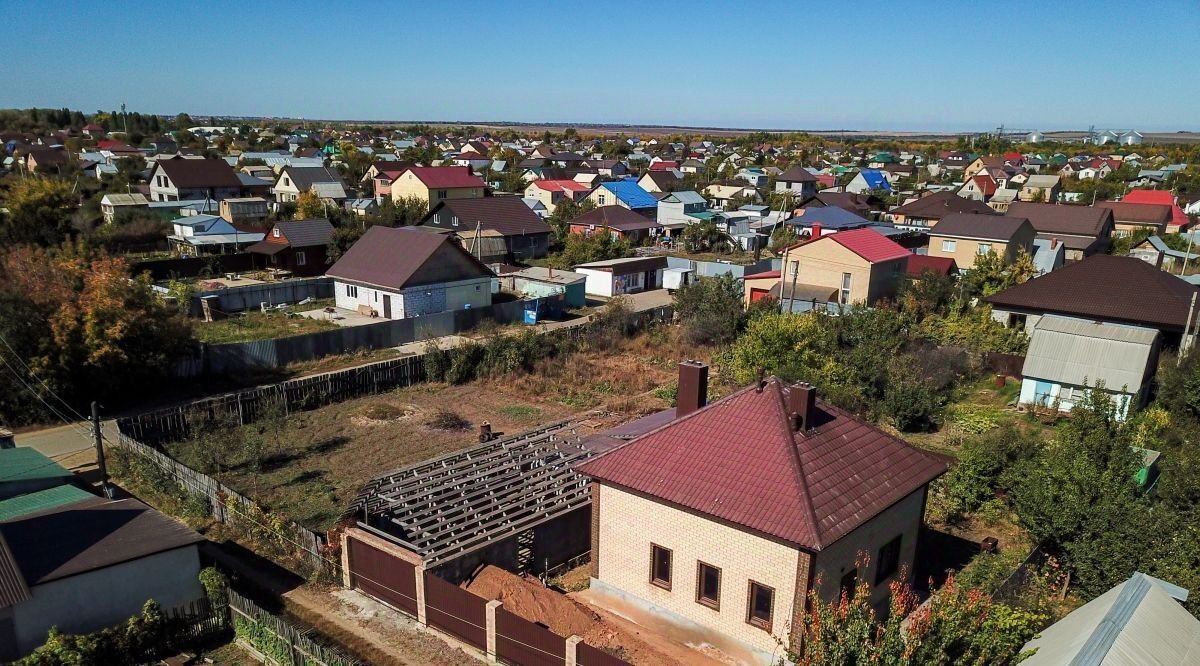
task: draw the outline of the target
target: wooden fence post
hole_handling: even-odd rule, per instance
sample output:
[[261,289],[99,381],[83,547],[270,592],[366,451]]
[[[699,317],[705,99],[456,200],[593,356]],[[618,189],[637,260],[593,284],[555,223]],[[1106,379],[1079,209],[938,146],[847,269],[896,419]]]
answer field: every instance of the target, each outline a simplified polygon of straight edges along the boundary
[[498,600],[491,600],[485,605],[486,645],[486,651],[487,657],[490,662],[497,662],[497,637],[496,611],[501,607],[502,603]]

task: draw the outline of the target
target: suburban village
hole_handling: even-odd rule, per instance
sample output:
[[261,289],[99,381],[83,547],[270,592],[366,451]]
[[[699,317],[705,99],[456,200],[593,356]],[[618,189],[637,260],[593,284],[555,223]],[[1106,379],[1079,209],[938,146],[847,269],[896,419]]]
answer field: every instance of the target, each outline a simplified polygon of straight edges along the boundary
[[327,120],[138,112],[0,108],[0,663],[329,666],[503,663],[518,666],[1200,664],[1200,134],[1130,127],[988,129],[974,132],[802,131],[568,123]]

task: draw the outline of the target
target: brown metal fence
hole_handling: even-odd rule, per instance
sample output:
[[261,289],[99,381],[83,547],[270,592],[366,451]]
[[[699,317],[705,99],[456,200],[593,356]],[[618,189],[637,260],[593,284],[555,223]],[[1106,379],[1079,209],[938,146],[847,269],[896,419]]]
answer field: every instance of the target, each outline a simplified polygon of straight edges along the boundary
[[566,662],[566,647],[564,638],[537,624],[528,621],[500,607],[496,612],[496,655],[502,662],[519,666],[560,666]]
[[415,569],[414,565],[353,538],[348,538],[346,542],[351,586],[414,616],[418,615],[418,608]]
[[480,649],[487,650],[486,600],[435,576],[426,571],[424,575],[426,611],[427,623],[458,637]]
[[629,666],[627,662],[619,658],[594,647],[581,642],[577,647],[576,662],[577,666]]

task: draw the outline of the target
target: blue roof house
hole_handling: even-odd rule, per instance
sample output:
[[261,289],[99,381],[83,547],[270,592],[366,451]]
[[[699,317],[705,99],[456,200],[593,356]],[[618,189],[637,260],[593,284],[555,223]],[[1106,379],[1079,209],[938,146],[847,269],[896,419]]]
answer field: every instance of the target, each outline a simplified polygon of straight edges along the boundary
[[609,205],[618,205],[654,218],[658,204],[658,200],[634,181],[630,180],[602,182],[586,197],[598,207]]
[[832,206],[804,209],[804,214],[788,220],[788,224],[795,226],[798,231],[807,231],[811,233],[813,226],[819,224],[822,230],[822,234],[868,227],[874,223],[840,207]]
[[846,186],[845,191],[851,193],[860,194],[871,191],[881,191],[891,192],[892,188],[884,173],[876,169],[863,169]]

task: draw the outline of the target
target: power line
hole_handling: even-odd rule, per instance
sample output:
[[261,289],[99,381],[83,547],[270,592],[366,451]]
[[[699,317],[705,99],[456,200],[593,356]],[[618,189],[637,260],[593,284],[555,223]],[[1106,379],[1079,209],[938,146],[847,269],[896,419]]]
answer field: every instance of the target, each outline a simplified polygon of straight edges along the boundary
[[[28,391],[40,402],[56,417],[63,421],[63,423],[74,428],[78,428],[78,423],[73,422],[67,418],[53,406],[44,399],[33,387],[26,383],[21,374],[16,371],[3,355],[0,355],[0,360],[11,373],[20,385]],[[84,430],[76,429],[77,434],[87,437],[91,435]]]
[[32,369],[24,361],[1,333],[0,335],[0,341],[12,354],[17,361],[28,373],[32,377],[38,381],[46,390],[80,420],[86,421],[87,419],[56,393],[51,388],[48,384],[34,373]]

